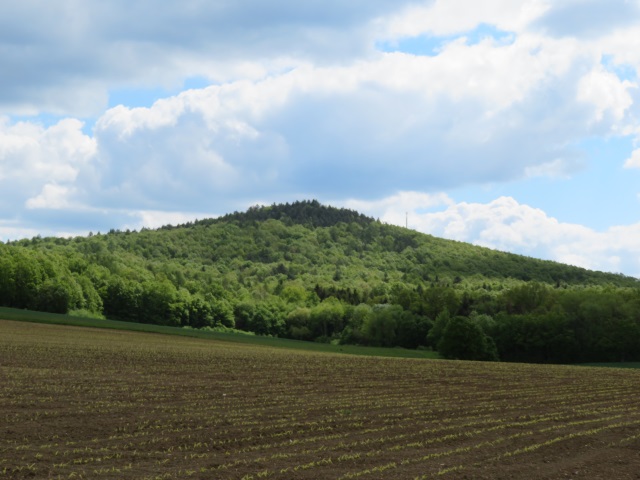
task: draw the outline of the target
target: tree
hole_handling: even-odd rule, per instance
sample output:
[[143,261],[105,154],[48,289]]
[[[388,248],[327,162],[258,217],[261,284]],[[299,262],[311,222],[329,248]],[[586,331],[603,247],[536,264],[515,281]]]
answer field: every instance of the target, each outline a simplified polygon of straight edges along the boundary
[[236,305],[233,311],[236,328],[253,332],[260,335],[272,335],[277,336],[285,333],[285,320],[283,306],[279,303],[277,298],[257,303],[244,301]]
[[297,284],[290,284],[283,287],[280,296],[284,301],[290,304],[301,306],[304,306],[308,301],[309,296],[309,292],[302,286]]
[[16,287],[15,278],[15,270],[12,256],[8,255],[5,250],[7,250],[0,246],[0,305],[7,306],[14,306],[15,302]]
[[204,300],[201,296],[197,295],[187,300],[186,305],[188,316],[188,325],[194,328],[198,328],[211,327],[215,326],[215,321],[210,304]]
[[375,306],[372,314],[368,319],[363,328],[364,337],[369,345],[387,347],[396,346],[396,332],[398,322],[404,310],[398,305],[391,305],[385,304]]
[[36,308],[38,301],[38,292],[43,283],[45,277],[42,265],[35,257],[34,252],[22,249],[17,251],[14,257],[14,270],[13,270],[15,286],[14,304],[12,306],[19,308]]
[[256,303],[249,301],[242,301],[235,305],[234,310],[233,310],[236,328],[242,330],[249,331],[252,324],[253,326],[253,319],[256,313]]
[[215,325],[221,325],[225,327],[231,328],[235,328],[235,321],[234,314],[233,310],[229,304],[225,299],[216,299],[210,302],[210,309],[214,324]]
[[444,358],[464,360],[478,360],[493,361],[498,360],[494,344],[492,349],[491,342],[484,333],[481,326],[467,317],[459,316],[455,316],[448,322],[438,343],[438,351]]
[[341,334],[340,343],[347,344],[367,344],[364,330],[364,326],[368,323],[369,319],[373,314],[372,308],[366,304],[362,303],[354,307],[353,307],[347,319],[347,324]]
[[314,338],[320,338],[329,339],[336,333],[341,332],[344,326],[344,316],[345,312],[342,303],[334,297],[329,297],[316,306],[311,309],[310,324]]
[[38,301],[35,307],[40,311],[64,314],[68,313],[71,300],[71,292],[67,286],[55,281],[48,279],[39,290]]
[[429,331],[426,338],[428,345],[437,348],[444,331],[449,322],[451,318],[449,310],[445,308],[438,314],[432,327]]
[[313,336],[310,328],[309,328],[311,312],[309,308],[299,307],[289,313],[286,318],[285,322],[287,334],[290,338],[301,340],[312,340]]
[[81,308],[93,313],[102,313],[103,307],[103,302],[90,279],[86,276],[74,275],[74,279],[82,290],[82,303]]
[[155,281],[145,282],[143,286],[140,305],[140,309],[138,316],[140,322],[164,325],[177,326],[180,324],[180,320],[174,316],[174,312],[172,306],[175,302],[177,296],[177,292],[173,284],[169,280],[165,279],[161,281]]
[[105,289],[101,292],[104,308],[104,314],[108,317],[126,321],[139,321],[139,314],[141,301],[142,289],[138,283],[133,281],[125,280],[120,277],[113,277],[109,282]]
[[424,313],[431,318],[435,318],[445,309],[452,313],[458,312],[459,306],[459,301],[454,290],[450,287],[434,286],[433,287],[425,289],[422,294],[422,299],[425,304],[424,309],[425,309]]
[[558,309],[544,314],[511,315],[501,314],[497,317],[497,325],[495,337],[502,360],[541,363],[569,363],[576,360],[577,344],[574,333],[563,311]]
[[550,298],[550,292],[549,288],[542,284],[536,282],[532,282],[510,289],[503,294],[501,300],[506,311],[511,314],[518,314],[531,313],[539,310],[543,308],[545,304]]
[[426,335],[420,337],[419,323],[418,321],[419,317],[404,309],[397,318],[396,323],[396,334],[395,345],[405,348],[413,349],[424,343]]

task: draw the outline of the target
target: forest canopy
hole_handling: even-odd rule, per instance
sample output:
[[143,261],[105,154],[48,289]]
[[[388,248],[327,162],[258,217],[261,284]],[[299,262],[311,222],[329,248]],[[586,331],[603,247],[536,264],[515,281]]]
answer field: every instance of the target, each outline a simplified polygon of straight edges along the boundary
[[316,200],[252,208],[247,211],[155,230],[118,231],[73,238],[36,238],[0,244],[0,306],[195,328],[232,329],[312,341],[436,349],[446,358],[535,362],[640,361],[640,282],[632,277],[594,271],[516,255],[439,238],[379,222],[354,211],[321,205]]

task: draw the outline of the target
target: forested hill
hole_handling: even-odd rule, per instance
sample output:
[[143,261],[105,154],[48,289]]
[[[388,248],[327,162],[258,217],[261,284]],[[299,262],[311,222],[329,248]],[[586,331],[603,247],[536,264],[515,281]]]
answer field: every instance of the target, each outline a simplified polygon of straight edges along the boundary
[[[387,266],[386,273],[392,270],[401,271],[404,277],[413,275],[415,281],[432,282],[436,276],[441,283],[458,281],[464,276],[481,277],[485,279],[535,281],[553,284],[635,286],[640,286],[638,279],[622,275],[594,271],[550,261],[541,260],[475,246],[461,242],[442,239],[403,228],[384,224],[353,210],[322,205],[316,200],[266,206],[250,207],[246,212],[236,212],[216,218],[200,220],[182,225],[160,227],[165,231],[214,226],[220,228],[226,224],[234,225],[245,232],[236,232],[243,245],[235,252],[227,252],[225,259],[230,260],[243,254],[250,259],[263,256],[278,256],[277,252],[283,253],[283,261],[296,261],[288,258],[296,251],[289,251],[294,235],[286,235],[287,227],[303,226],[308,233],[316,230],[316,241],[319,237],[323,241],[315,246],[317,256],[323,257],[323,250],[333,250],[337,247],[346,258],[356,253],[361,258],[375,253],[386,254],[400,254],[395,263]],[[275,231],[275,223],[263,225],[268,219],[281,222],[279,238],[285,242],[274,241],[270,243],[272,252],[256,251],[261,234],[268,230]],[[193,251],[187,252],[182,251],[180,256],[191,256]],[[164,256],[176,257],[170,250],[165,252]],[[208,261],[208,254],[203,252],[203,261]],[[208,245],[212,248],[220,246],[216,242]],[[419,264],[409,264],[416,259]]]
[[[515,255],[438,238],[380,222],[350,210],[324,206],[313,200],[290,204],[251,208],[247,211],[156,230],[118,231],[69,239],[40,237],[0,245],[0,306],[102,316],[129,321],[203,328],[233,328],[300,339],[391,346],[438,348],[444,356],[461,358],[473,351],[472,357],[533,361],[593,361],[640,357],[640,282],[635,278],[600,272]],[[446,326],[474,332],[481,345],[461,351],[447,349]]]

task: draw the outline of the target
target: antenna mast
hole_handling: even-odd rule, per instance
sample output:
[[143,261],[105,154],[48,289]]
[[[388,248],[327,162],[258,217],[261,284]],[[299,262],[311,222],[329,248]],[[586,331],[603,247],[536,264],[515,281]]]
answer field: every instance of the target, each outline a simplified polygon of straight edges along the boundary
[[408,210],[406,213],[406,227],[408,230]]

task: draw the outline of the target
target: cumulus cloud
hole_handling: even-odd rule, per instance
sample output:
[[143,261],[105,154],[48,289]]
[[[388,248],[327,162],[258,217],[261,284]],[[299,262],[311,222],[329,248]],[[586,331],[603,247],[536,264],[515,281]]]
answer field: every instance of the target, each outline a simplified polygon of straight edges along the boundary
[[94,140],[82,132],[83,123],[74,119],[65,119],[50,127],[46,127],[30,122],[13,123],[6,118],[0,120],[0,214],[6,218],[12,216],[24,206],[54,208],[63,206],[63,191],[74,184],[81,170],[90,164],[96,153],[96,145]]
[[[46,6],[35,0],[0,5],[0,40],[5,46],[0,52],[0,61],[6,74],[0,77],[0,108],[12,113],[35,114],[41,111],[82,116],[95,116],[105,107],[110,88],[157,86],[178,90],[186,79],[201,76],[219,84],[241,79],[255,80],[311,62],[317,65],[346,64],[375,55],[376,42],[425,35],[463,34],[485,24],[523,36],[535,22],[545,26],[568,23],[554,18],[596,18],[595,27],[604,32],[617,32],[638,18],[637,9],[629,2],[618,0],[604,6],[598,1],[552,3],[541,0],[491,0],[480,3],[463,0],[418,1],[412,0],[295,1],[287,0],[266,3],[255,0],[232,2],[202,2],[195,0],[159,5],[145,0],[112,2],[63,0]],[[595,17],[589,15],[599,9],[606,10]]]
[[30,209],[36,208],[55,209],[70,208],[72,205],[69,199],[70,195],[73,194],[73,190],[68,187],[55,184],[45,184],[40,194],[35,197],[28,199],[25,206]]
[[554,36],[569,36],[583,38],[601,37],[620,27],[635,23],[640,15],[640,6],[636,0],[609,0],[605,2],[598,0],[564,0],[550,3],[553,7],[549,9],[535,21],[535,26]]
[[149,108],[115,107],[98,119],[94,131],[98,158],[90,180],[94,181],[95,200],[134,208],[167,210],[171,207],[187,211],[244,198],[271,197],[275,192],[286,197],[301,191],[334,199],[348,191],[353,197],[379,198],[398,190],[438,190],[472,183],[509,180],[535,174],[567,175],[582,165],[570,145],[594,129],[592,119],[611,111],[618,120],[629,102],[623,86],[606,104],[587,88],[582,101],[576,101],[585,77],[591,75],[590,55],[581,55],[575,43],[526,39],[498,47],[489,40],[473,45],[453,43],[435,58],[391,52],[348,65],[323,67],[307,65],[256,81],[244,80],[187,92],[159,101]]
[[578,85],[577,100],[590,103],[596,108],[593,114],[593,120],[598,123],[604,119],[605,114],[612,115],[611,123],[613,129],[616,125],[616,123],[624,118],[626,112],[633,103],[633,99],[629,92],[630,88],[637,88],[636,84],[627,80],[621,81],[615,74],[605,71],[602,65],[597,65],[591,72],[582,77]]
[[480,24],[491,24],[502,30],[518,32],[522,31],[533,21],[540,17],[550,7],[545,2],[537,0],[486,0],[482,2],[471,2],[464,0],[438,0],[414,5],[410,5],[392,15],[381,23],[379,34],[383,37],[392,38],[415,37],[423,35],[444,36],[462,33],[474,29]]
[[414,215],[419,214],[423,214],[429,210],[441,210],[443,206],[449,206],[455,203],[449,196],[444,193],[434,193],[434,194],[410,191],[401,191],[392,196],[372,201],[368,201],[356,199],[349,199],[338,202],[341,206],[361,212],[365,212],[369,215],[379,219],[387,223],[406,226],[409,222],[409,212],[411,212],[411,224],[413,229]]
[[324,1],[312,0],[303,2],[284,0],[266,3],[255,0],[232,2],[190,0],[160,3],[143,0],[130,1],[64,0],[45,4],[36,0],[0,4],[0,43],[6,47],[0,50],[0,61],[4,72],[0,79],[0,108],[12,113],[33,114],[43,111],[84,116],[97,115],[106,105],[109,89],[114,87],[145,86],[181,87],[185,78],[200,76],[219,82],[246,77],[259,78],[274,70],[289,68],[301,61],[339,61],[366,54],[372,50],[369,23],[411,1],[383,0]]
[[[18,162],[13,174],[47,168],[46,182],[33,183],[25,204],[32,209],[65,207],[77,203],[91,208],[172,211],[224,211],[242,207],[255,198],[291,198],[297,195],[339,198],[347,192],[354,198],[372,199],[387,196],[398,190],[435,191],[472,184],[504,181],[536,175],[569,175],[583,166],[579,153],[570,146],[586,135],[609,130],[612,121],[623,122],[632,99],[627,93],[630,85],[602,69],[592,53],[583,51],[579,42],[525,36],[505,45],[488,38],[470,46],[462,40],[449,43],[435,58],[397,52],[380,54],[344,65],[317,66],[309,63],[256,80],[245,79],[188,91],[158,101],[148,108],[114,107],[98,118],[92,137],[83,134],[78,120],[65,120],[48,129],[24,122],[11,126],[12,131],[32,129],[28,137],[33,151],[31,165],[22,160],[26,153],[3,156]],[[52,145],[48,138],[65,138]],[[13,143],[5,141],[5,151]]]
[[[541,176],[566,179],[591,165],[579,145],[587,138],[640,137],[640,91],[637,80],[640,69],[640,15],[637,2],[582,0],[488,0],[480,3],[467,0],[339,0],[206,2],[192,0],[176,3],[62,0],[54,6],[28,0],[0,5],[0,115],[57,113],[59,120],[47,125],[35,118],[0,117],[0,216],[12,232],[29,231],[35,224],[47,231],[80,231],[149,226],[195,218],[198,212],[225,213],[255,204],[309,198],[341,201],[352,208],[376,210],[388,221],[404,224],[406,210],[417,227],[459,239],[582,264],[625,265],[634,248],[621,244],[617,250],[588,250],[587,237],[597,245],[614,244],[609,235],[562,223],[509,197],[487,204],[458,204],[443,192],[475,185],[506,183]],[[173,92],[144,108],[122,105],[106,110],[109,93],[119,89],[155,87]],[[436,46],[426,56],[401,46],[414,38]],[[640,167],[637,150],[628,158],[610,158],[611,164]],[[180,92],[186,80],[200,77],[211,86]],[[549,232],[548,241],[540,238],[539,231]]]

